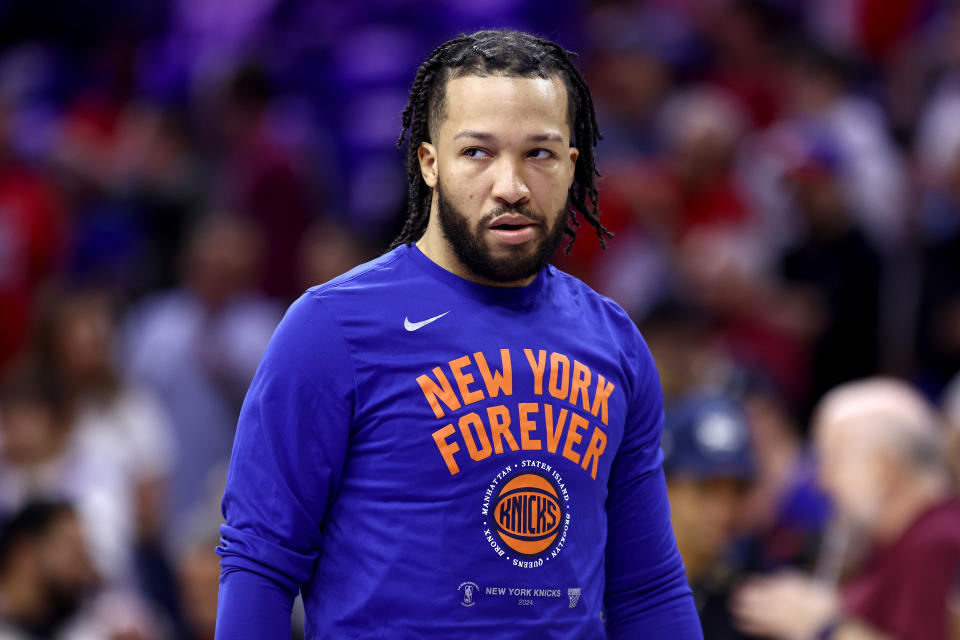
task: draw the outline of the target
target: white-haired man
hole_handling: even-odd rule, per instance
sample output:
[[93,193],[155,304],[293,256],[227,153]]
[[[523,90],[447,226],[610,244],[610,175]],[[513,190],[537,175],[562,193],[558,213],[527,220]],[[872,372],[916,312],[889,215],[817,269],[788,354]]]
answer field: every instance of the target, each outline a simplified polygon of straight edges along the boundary
[[908,385],[889,379],[872,379],[842,385],[824,396],[814,418],[814,442],[821,465],[821,482],[835,503],[836,513],[843,526],[868,547],[864,557],[839,587],[797,575],[781,575],[753,579],[739,591],[732,608],[743,631],[781,638],[839,640],[894,638],[898,640],[936,640],[949,638],[948,598],[960,564],[960,504],[955,500],[942,451],[942,429],[933,408]]

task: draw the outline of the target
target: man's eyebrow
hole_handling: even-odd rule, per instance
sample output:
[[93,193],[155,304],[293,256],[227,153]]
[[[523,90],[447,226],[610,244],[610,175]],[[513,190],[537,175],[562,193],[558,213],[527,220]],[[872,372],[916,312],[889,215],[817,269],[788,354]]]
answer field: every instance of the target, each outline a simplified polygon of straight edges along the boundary
[[[497,139],[493,134],[475,130],[462,130],[455,135],[453,139],[470,138],[487,141]],[[562,143],[566,140],[558,133],[541,133],[539,134],[533,134],[527,137],[527,140],[533,142],[543,142],[550,141]]]
[[454,139],[469,138],[473,138],[483,140],[491,140],[495,138],[492,134],[474,130],[462,130],[454,136]]
[[528,140],[535,142],[542,142],[551,141],[561,143],[565,142],[563,136],[557,133],[543,133],[541,134],[536,134],[528,136]]

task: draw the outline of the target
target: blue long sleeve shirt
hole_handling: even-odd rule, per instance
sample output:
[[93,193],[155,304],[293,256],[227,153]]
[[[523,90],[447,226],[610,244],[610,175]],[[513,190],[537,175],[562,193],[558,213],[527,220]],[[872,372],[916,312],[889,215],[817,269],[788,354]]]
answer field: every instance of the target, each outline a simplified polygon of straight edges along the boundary
[[218,640],[289,638],[291,602],[299,590],[305,603],[308,638],[608,638],[688,639],[702,636],[670,524],[659,442],[663,418],[662,395],[653,361],[637,329],[619,306],[549,265],[525,288],[486,287],[460,278],[436,265],[414,246],[403,246],[309,291],[291,306],[273,337],[246,398],[238,426],[223,504]]

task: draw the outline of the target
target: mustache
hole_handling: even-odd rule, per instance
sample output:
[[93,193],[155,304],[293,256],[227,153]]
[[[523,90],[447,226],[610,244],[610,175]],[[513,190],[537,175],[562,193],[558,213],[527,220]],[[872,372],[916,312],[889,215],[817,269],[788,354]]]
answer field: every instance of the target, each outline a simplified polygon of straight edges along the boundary
[[495,218],[508,213],[514,213],[522,215],[542,225],[546,226],[546,217],[531,210],[523,206],[503,205],[484,215],[478,222],[478,227],[482,227],[486,225]]

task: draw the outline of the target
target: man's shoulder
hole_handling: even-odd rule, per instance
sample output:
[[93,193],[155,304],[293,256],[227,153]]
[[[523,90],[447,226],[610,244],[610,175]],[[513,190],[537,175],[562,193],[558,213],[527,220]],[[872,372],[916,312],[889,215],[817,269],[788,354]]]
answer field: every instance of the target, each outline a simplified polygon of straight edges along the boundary
[[564,271],[552,265],[547,266],[547,276],[554,280],[552,288],[556,296],[567,299],[583,312],[602,318],[610,325],[611,329],[621,332],[625,331],[629,334],[638,333],[636,324],[627,312],[615,300],[596,291],[586,283],[575,276]]
[[286,325],[316,327],[328,325],[350,326],[354,328],[364,326],[377,327],[385,311],[391,309],[413,290],[424,287],[422,273],[412,265],[406,254],[410,248],[402,245],[374,259],[361,264],[326,282],[309,288],[288,308],[284,321]]
[[356,266],[348,271],[324,283],[308,288],[304,295],[322,299],[334,297],[338,295],[360,292],[372,286],[394,282],[398,272],[402,267],[402,259],[408,248],[402,245],[371,260]]

